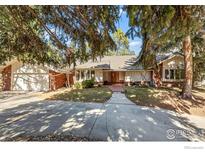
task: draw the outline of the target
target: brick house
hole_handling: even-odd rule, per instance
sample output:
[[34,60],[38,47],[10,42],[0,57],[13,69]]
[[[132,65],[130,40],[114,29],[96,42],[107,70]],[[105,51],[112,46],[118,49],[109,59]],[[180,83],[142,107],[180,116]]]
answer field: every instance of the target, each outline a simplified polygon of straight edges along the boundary
[[[87,79],[94,77],[96,82],[103,84],[113,84],[117,83],[130,84],[137,84],[142,82],[145,83],[153,83],[154,81],[154,72],[152,68],[146,69],[145,69],[140,65],[136,65],[137,60],[137,56],[106,56],[102,58],[102,59],[95,62],[89,61],[86,63],[79,65],[76,66],[75,76],[76,78],[75,82],[80,82]],[[183,55],[177,52],[176,53],[172,53],[165,55],[158,55],[156,60],[160,69],[160,74],[163,85],[168,86],[179,86],[183,83],[184,77],[184,59]]]
[[[94,62],[93,61],[89,61],[85,63],[77,65],[74,70],[70,69],[57,70],[46,66],[28,65],[24,65],[16,60],[9,62],[4,66],[0,66],[0,71],[2,78],[3,86],[3,90],[25,90],[42,91],[55,90],[62,87],[66,86],[70,86],[77,82],[81,82],[88,79],[94,78],[95,82],[99,84],[114,84],[116,83],[129,84],[142,82],[151,83],[153,82],[154,73],[153,69],[145,69],[139,65],[135,65],[137,60],[137,56],[106,56]],[[176,53],[170,54],[157,56],[157,61],[160,68],[160,72],[162,83],[165,85],[178,85],[182,83],[184,79],[184,74],[183,70],[184,66],[184,62],[183,55]]]
[[59,88],[63,87],[67,85],[67,78],[68,74],[65,72],[61,70],[52,69],[52,68],[46,66],[32,65],[24,65],[20,62],[16,60],[9,61],[5,66],[1,66],[0,68],[2,84],[2,90],[15,90],[20,91],[18,90],[29,91],[42,91],[55,90]]

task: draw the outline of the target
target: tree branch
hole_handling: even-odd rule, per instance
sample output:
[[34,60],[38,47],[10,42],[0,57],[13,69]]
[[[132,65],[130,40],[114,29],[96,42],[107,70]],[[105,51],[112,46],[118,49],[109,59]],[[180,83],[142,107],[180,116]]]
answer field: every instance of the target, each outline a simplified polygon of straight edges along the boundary
[[46,31],[56,42],[57,44],[60,48],[64,48],[65,50],[66,46],[63,44],[62,43],[57,37],[45,24],[42,20],[43,19],[39,18],[35,11],[30,7],[28,6],[26,6],[27,10],[36,18],[39,23]]

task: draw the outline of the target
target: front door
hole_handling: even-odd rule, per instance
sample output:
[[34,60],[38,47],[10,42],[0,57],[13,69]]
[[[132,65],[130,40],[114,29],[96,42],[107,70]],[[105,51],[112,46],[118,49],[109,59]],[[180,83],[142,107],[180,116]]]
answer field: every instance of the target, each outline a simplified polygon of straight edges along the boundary
[[119,72],[111,72],[111,77],[112,83],[118,83],[119,81]]

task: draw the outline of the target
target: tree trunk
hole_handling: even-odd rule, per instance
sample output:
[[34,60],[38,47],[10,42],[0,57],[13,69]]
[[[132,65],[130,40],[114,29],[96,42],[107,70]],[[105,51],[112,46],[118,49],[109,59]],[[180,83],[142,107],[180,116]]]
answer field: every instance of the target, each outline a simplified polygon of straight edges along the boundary
[[154,83],[156,88],[158,88],[162,86],[161,75],[161,70],[162,66],[160,64],[158,67],[157,63],[155,69],[154,67],[154,71],[153,74],[154,72],[153,77]]
[[157,88],[161,87],[162,83],[161,80],[161,76],[157,70],[154,70],[154,79],[155,83],[154,81],[155,85],[156,89]]
[[190,35],[188,36],[186,36],[183,42],[184,61],[185,77],[182,93],[182,97],[187,99],[191,99],[192,97],[192,92],[193,70],[193,63],[192,54],[191,43],[191,39]]

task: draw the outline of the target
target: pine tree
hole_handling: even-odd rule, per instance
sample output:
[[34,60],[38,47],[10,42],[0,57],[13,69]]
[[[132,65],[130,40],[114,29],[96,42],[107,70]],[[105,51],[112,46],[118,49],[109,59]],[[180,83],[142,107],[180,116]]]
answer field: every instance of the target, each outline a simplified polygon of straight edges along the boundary
[[194,54],[193,59],[193,81],[197,81],[201,82],[203,80],[205,73],[205,62],[204,64],[205,58],[205,36],[204,38],[205,34],[204,31],[201,31],[195,35],[196,36],[192,38],[192,44],[193,56]]
[[[115,50],[116,45],[112,38],[111,34],[116,30],[115,24],[119,17],[119,6],[0,6],[0,51],[0,64],[15,57],[24,62],[31,63],[40,63],[65,64],[67,61],[72,63],[77,60],[81,61],[90,58],[94,59],[98,56],[102,56],[109,50]],[[69,42],[74,42],[75,46],[78,50],[73,51],[70,47]],[[88,46],[90,50],[86,50]]]
[[122,28],[121,30],[120,28],[116,30],[113,34],[113,39],[116,45],[116,49],[114,52],[113,50],[108,52],[106,55],[110,55],[108,56],[115,55],[135,55],[135,52],[134,51],[130,51],[129,48],[129,42],[128,38],[122,30]]
[[183,98],[192,98],[192,92],[193,70],[192,47],[191,38],[194,37],[193,35],[203,28],[204,20],[203,16],[205,11],[204,6],[127,6],[126,9],[128,13],[130,25],[132,27],[128,33],[129,34],[134,37],[139,35],[143,40],[143,45],[142,50],[140,55],[140,59],[145,60],[147,55],[156,55],[160,48],[167,46],[172,46],[178,44],[179,42],[182,43],[182,50],[184,54],[185,72],[185,80],[183,88],[182,93]]
[[123,54],[123,52],[126,53],[128,53],[129,47],[129,41],[127,37],[122,30],[123,29],[117,29],[117,30],[113,35],[113,40],[115,41],[116,45],[116,51],[118,55],[121,54]]

